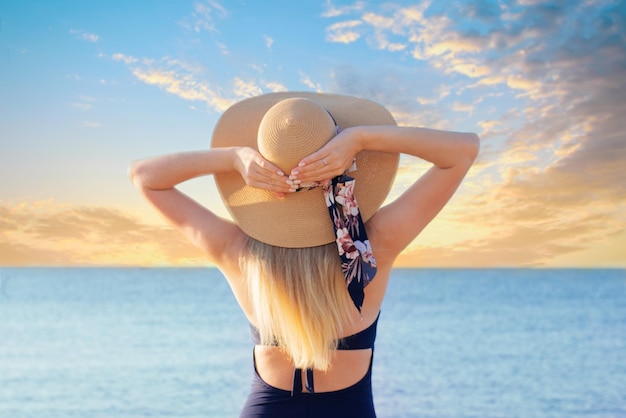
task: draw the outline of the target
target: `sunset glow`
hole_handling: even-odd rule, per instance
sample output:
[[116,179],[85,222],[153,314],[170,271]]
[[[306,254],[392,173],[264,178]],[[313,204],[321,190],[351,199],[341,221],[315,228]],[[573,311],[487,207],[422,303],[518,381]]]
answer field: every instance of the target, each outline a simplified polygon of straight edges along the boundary
[[[390,109],[399,124],[477,132],[483,141],[480,157],[451,203],[397,261],[401,266],[477,267],[626,267],[626,35],[626,10],[622,3],[609,0],[562,2],[513,1],[449,2],[444,0],[375,2],[361,1],[262,2],[224,1],[84,2],[27,0],[0,5],[0,265],[77,265],[184,266],[207,265],[200,253],[164,224],[141,199],[125,176],[129,161],[163,153],[207,147],[219,114],[242,98],[274,91],[315,91],[357,95],[377,101]],[[227,217],[210,177],[182,185],[193,197]],[[415,158],[403,157],[391,200],[428,167]]]

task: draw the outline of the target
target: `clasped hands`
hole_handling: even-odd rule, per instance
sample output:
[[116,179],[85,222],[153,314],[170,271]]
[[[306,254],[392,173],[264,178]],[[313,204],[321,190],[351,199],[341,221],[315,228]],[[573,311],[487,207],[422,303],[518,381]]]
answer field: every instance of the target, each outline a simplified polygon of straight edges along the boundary
[[285,173],[279,168],[265,159],[254,148],[242,147],[235,150],[239,160],[235,163],[235,168],[241,175],[248,186],[254,187],[270,191],[281,199],[288,193],[296,192],[303,188],[307,188],[312,184],[323,184],[332,178],[343,173],[352,165],[354,157],[359,150],[344,130],[320,149],[302,159],[296,167],[292,168],[289,173]]

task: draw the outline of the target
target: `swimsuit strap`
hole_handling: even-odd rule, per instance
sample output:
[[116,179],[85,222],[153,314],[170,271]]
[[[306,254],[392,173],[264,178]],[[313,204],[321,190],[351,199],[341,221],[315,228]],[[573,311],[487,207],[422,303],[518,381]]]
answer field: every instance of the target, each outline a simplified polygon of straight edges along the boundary
[[[294,369],[294,374],[291,395],[292,397],[302,393],[303,388],[302,385],[302,370],[303,369],[299,368]],[[313,369],[307,368],[305,372],[305,387],[310,393],[314,393],[314,388]]]
[[337,340],[337,350],[348,350],[373,349],[377,333],[377,326],[380,315],[380,311],[379,314],[373,323],[365,329],[357,333]]
[[[380,311],[378,316],[374,322],[365,329],[357,333],[341,338],[337,339],[337,350],[353,350],[373,348],[377,333],[377,326],[380,315]],[[258,329],[253,325],[249,323],[253,343],[260,346],[260,337]],[[275,346],[279,346],[274,340],[270,345]]]

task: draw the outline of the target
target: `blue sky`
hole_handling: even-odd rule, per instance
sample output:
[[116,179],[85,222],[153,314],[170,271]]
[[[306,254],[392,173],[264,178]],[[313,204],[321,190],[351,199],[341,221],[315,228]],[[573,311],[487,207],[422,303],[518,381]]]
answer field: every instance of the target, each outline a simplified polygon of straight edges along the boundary
[[[128,161],[148,155],[207,147],[216,118],[231,104],[248,96],[280,90],[302,90],[351,94],[376,100],[390,109],[400,124],[476,132],[484,139],[480,157],[455,199],[402,257],[401,264],[424,266],[626,266],[625,148],[626,80],[626,5],[616,1],[390,1],[256,1],[23,1],[0,4],[0,264],[94,264],[203,265],[200,255],[160,222],[134,192],[125,174]],[[209,178],[182,186],[196,198],[225,215]],[[426,167],[420,161],[404,157],[392,197]]]

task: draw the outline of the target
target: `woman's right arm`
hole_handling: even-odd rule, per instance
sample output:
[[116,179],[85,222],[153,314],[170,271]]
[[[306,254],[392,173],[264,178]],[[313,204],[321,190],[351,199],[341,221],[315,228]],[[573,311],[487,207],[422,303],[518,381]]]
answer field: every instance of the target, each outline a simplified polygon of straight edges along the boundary
[[[479,148],[479,137],[474,134],[435,130],[413,127],[381,126],[360,126],[346,129],[320,150],[304,159],[301,166],[292,177],[304,181],[311,181],[313,177],[328,178],[341,173],[349,166],[354,155],[363,150],[368,150],[408,154],[430,162],[433,166],[425,173],[397,199],[377,212],[368,222],[368,233],[373,242],[377,244],[377,259],[382,256],[391,261],[404,249],[408,246],[445,205],[453,195],[476,158]],[[323,159],[327,164],[316,162]]]
[[175,186],[185,181],[196,177],[234,171],[238,171],[249,185],[264,188],[280,195],[289,191],[291,187],[286,181],[286,177],[274,166],[265,160],[255,151],[249,148],[234,147],[175,153],[132,162],[129,168],[129,177],[147,201],[165,218],[168,223],[180,232],[192,243],[203,251],[211,261],[219,265],[224,261],[224,256],[229,254],[228,245],[240,242],[237,238],[242,236],[240,229],[234,224],[221,218],[179,190]]

